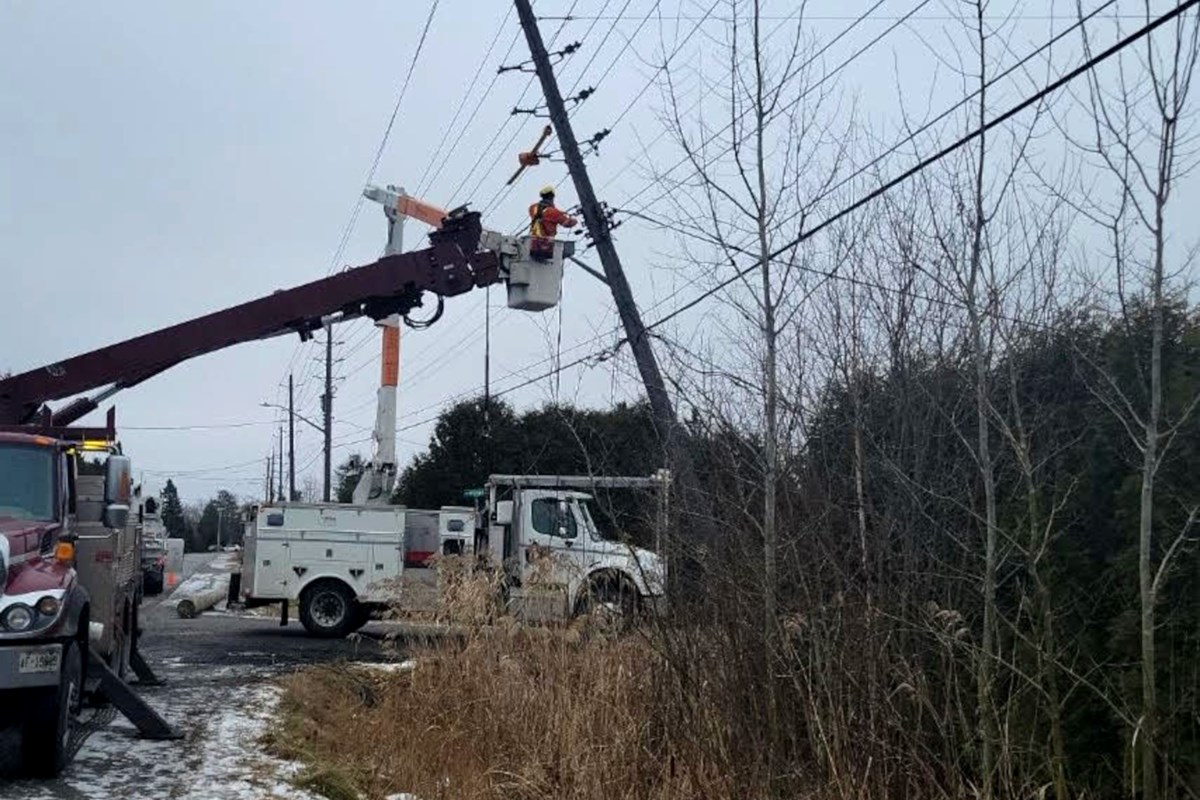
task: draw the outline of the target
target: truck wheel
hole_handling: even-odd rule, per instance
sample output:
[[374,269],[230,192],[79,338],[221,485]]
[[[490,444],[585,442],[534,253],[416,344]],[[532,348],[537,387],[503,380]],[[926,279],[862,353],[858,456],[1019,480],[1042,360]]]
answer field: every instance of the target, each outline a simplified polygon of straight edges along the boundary
[[83,691],[83,668],[84,648],[77,642],[70,642],[64,646],[59,686],[44,690],[42,695],[30,703],[22,734],[23,764],[34,777],[51,778],[59,775],[69,761],[71,739],[81,706]]
[[161,572],[152,571],[144,574],[144,595],[153,596],[161,594],[164,588],[164,574]]
[[338,581],[322,580],[305,589],[300,598],[300,618],[303,625],[310,635],[323,638],[343,638],[358,626],[360,613],[356,606],[354,595],[346,585]]
[[602,578],[592,582],[576,605],[576,615],[586,615],[608,627],[622,630],[631,626],[637,621],[639,600],[637,590],[626,580],[618,578]]

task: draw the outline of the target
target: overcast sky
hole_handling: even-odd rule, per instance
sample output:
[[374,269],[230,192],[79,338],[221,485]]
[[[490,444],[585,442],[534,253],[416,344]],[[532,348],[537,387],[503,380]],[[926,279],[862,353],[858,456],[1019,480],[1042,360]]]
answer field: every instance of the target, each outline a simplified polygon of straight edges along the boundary
[[[328,273],[428,14],[427,2],[145,2],[53,3],[0,0],[0,265],[6,302],[0,321],[0,370],[21,371],[320,277]],[[442,0],[375,178],[447,204],[471,201],[489,226],[509,233],[521,223],[539,185],[564,177],[561,164],[542,165],[505,193],[504,182],[544,121],[509,117],[511,107],[539,102],[528,76],[513,72],[494,79],[497,66],[527,57],[515,15],[503,1]],[[281,415],[260,403],[286,403],[286,374],[295,372],[301,413],[318,418],[319,349],[287,339],[247,344],[182,365],[116,397],[123,442],[149,484],[174,476],[186,499],[196,500],[226,486],[246,496],[261,495],[263,463]],[[687,91],[686,65],[702,70],[724,23],[711,19],[690,35],[709,2],[682,0],[579,1],[557,44],[580,39],[585,47],[560,68],[565,91],[595,84],[598,92],[573,115],[579,138],[613,127],[591,167],[601,197],[617,207],[644,188],[649,164],[674,164],[680,152],[662,132],[663,98],[656,84],[631,106],[666,53],[686,42],[672,60]],[[957,98],[961,86],[934,59],[956,35],[942,3],[933,2],[842,71],[841,87],[878,131],[898,131],[902,93],[917,116]],[[424,447],[434,416],[449,397],[478,392],[483,380],[483,291],[453,299],[437,327],[404,334],[398,421],[402,462]],[[368,452],[378,371],[376,335],[363,322],[338,331],[336,461],[353,450]],[[546,370],[557,347],[560,315],[511,313],[492,290],[492,374],[498,390]],[[650,319],[691,295],[668,263],[674,238],[636,219],[620,227],[617,240],[639,303]],[[564,362],[611,343],[615,316],[605,286],[568,267],[561,318]],[[622,360],[568,371],[557,388],[563,398],[597,406],[641,395]],[[822,62],[834,67],[919,4],[919,0],[887,0],[868,21],[830,47]],[[381,209],[368,202],[357,219],[337,266],[369,263],[384,245],[385,226]],[[807,31],[818,43],[829,41],[872,3],[813,0]],[[1030,1],[1011,28],[1011,46],[1020,53],[1067,23],[1067,3],[1055,21]],[[316,476],[320,437],[302,424],[298,430],[300,474]],[[547,379],[508,395],[520,407],[553,398],[556,382]],[[570,0],[542,0],[535,8],[547,18],[565,14]],[[776,20],[796,13],[790,0],[767,7]],[[679,319],[683,328],[705,325],[705,308]],[[542,34],[549,40],[563,23],[546,18]],[[560,206],[575,204],[569,181],[561,191]],[[424,232],[414,223],[407,234],[411,248]],[[457,125],[449,123],[466,96]]]

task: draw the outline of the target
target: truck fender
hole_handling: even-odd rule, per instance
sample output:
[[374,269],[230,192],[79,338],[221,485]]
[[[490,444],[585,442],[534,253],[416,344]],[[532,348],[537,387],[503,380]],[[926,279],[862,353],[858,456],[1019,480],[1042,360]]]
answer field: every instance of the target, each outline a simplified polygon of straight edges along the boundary
[[306,574],[303,580],[297,588],[296,599],[298,599],[308,587],[318,581],[327,580],[337,581],[346,585],[354,595],[356,599],[361,595],[361,591],[357,588],[342,574],[331,572],[321,572],[313,574]]
[[88,634],[87,628],[90,617],[90,598],[86,591],[80,584],[76,583],[66,595],[66,607],[63,612],[62,621],[57,633],[64,638],[86,638]]
[[573,608],[579,609],[586,601],[592,587],[605,584],[616,585],[624,584],[632,588],[640,600],[645,594],[644,589],[634,577],[624,570],[613,567],[600,567],[589,572],[580,583],[575,595]]

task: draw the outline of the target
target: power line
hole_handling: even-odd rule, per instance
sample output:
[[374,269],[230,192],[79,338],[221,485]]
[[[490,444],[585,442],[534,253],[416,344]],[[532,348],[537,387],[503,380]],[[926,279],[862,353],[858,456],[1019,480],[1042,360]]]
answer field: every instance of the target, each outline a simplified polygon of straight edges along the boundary
[[[930,166],[1030,107],[1039,103],[1055,91],[1178,16],[1197,4],[1200,0],[1187,0],[1175,8],[1120,40],[1001,114],[976,128],[840,210],[767,255],[767,260],[774,261],[782,255]],[[678,316],[757,269],[759,263],[755,263],[736,271],[734,275],[648,326],[647,330],[657,327]],[[754,256],[739,247],[730,246],[744,255]]]
[[[594,48],[591,56],[579,72],[574,83],[568,93],[573,94],[584,76],[600,54],[611,35],[616,30],[616,26],[609,26],[599,44]],[[639,32],[651,13],[660,6],[661,0],[656,1],[638,28]],[[617,15],[622,17],[633,0],[626,0]],[[593,28],[598,20],[593,22]],[[638,35],[636,30],[634,36]]]
[[[982,88],[976,89],[925,123],[919,128],[907,134],[880,155],[858,168],[852,173],[824,191],[811,202],[815,204],[835,194],[840,189],[872,168],[878,165],[906,144],[915,142],[916,138],[980,95],[980,92],[991,88],[1065,37],[1108,8],[1115,4],[1117,0],[1107,0],[1085,15],[1077,19],[1075,23],[1059,32],[1000,73],[987,80]],[[667,195],[663,194],[650,203],[643,206],[641,211],[625,211],[635,216],[641,216],[646,209],[651,207]],[[801,212],[797,212],[784,221],[785,225]]]
[[[390,116],[363,182],[364,186],[370,183],[373,179],[393,130],[402,104],[424,46],[440,0],[433,0],[409,65],[392,109]],[[359,190],[348,220],[342,231],[333,255],[330,260],[326,275],[332,274],[343,255],[362,209],[365,198]],[[311,350],[308,342],[297,343],[285,369],[285,374],[294,372],[296,362],[303,352]],[[304,378],[299,389],[298,397],[302,398],[310,388],[310,379]]]
[[251,421],[232,423],[207,423],[172,425],[157,425],[143,426],[121,425],[122,430],[129,430],[150,432],[165,431],[194,431],[228,429],[235,429],[268,425],[275,426],[280,422],[278,418],[274,420]]
[[[416,190],[420,193],[434,163],[441,154],[443,149],[449,140],[449,136],[460,116],[469,98],[478,84],[478,80],[501,35],[513,12],[513,8],[510,4],[507,10],[474,73],[467,83],[466,89],[448,124],[443,129],[435,152],[427,162],[424,170],[416,183]],[[453,151],[452,147],[447,154],[447,160]],[[484,90],[485,98],[489,90]],[[478,111],[478,104],[474,110]],[[511,53],[512,46],[508,49]],[[469,119],[467,125],[471,124]]]
[[[484,148],[479,151],[479,156],[449,196],[449,206],[459,205],[455,202],[460,196],[462,190],[481,165],[493,146],[515,118],[511,114],[504,121]],[[517,125],[517,129],[488,169],[484,171],[469,195],[474,194],[493,171],[504,151],[510,148],[521,131],[521,126]],[[519,105],[532,86],[535,78],[530,76],[514,105]],[[566,26],[567,21],[562,21],[551,38],[551,45],[555,42]],[[572,12],[579,1],[575,0],[569,8]],[[514,38],[514,45],[520,34],[518,33]],[[514,46],[510,45],[510,52]],[[470,200],[469,196],[463,200]],[[493,85],[497,80],[493,79]]]
[[[621,15],[575,15],[542,15],[538,17],[539,21],[596,21],[633,22],[633,18]],[[1005,23],[1011,21],[1057,21],[1068,15],[1014,13],[1005,15],[984,16],[982,21]],[[831,21],[831,22],[852,20],[857,18],[853,15],[822,14],[818,15],[803,14],[803,22]],[[913,17],[911,21],[961,21],[961,16],[944,14],[940,15],[922,15]],[[689,21],[706,18],[698,15],[674,14],[659,17],[664,21]],[[768,21],[795,18],[795,15],[758,15],[759,20]],[[1136,20],[1145,19],[1145,14],[1117,14],[1111,18]],[[727,23],[735,21],[735,17],[721,16],[712,18],[707,21]],[[876,15],[875,20],[891,21],[901,18],[897,15]]]
[[[1196,5],[1200,0],[1188,0],[1114,44],[1003,113],[975,129],[833,215],[768,255],[768,260],[773,260],[923,170],[1040,101],[1060,88]],[[590,353],[510,387],[494,392],[493,396],[501,396],[554,376],[563,371],[596,359],[606,360],[623,344],[622,339],[615,346]],[[735,275],[646,326],[647,332],[660,327],[758,268],[756,263],[738,271]],[[808,269],[831,279],[852,281],[895,292],[904,291],[855,278],[848,278],[834,272]],[[435,420],[437,416],[400,427],[400,431],[416,428]],[[942,304],[964,305],[941,300]],[[467,394],[461,393],[445,402]]]
[[[921,0],[908,13],[886,28],[811,85],[806,87],[799,95],[778,111],[776,115],[785,113],[796,106],[813,91],[836,75],[901,26],[913,15],[929,4],[930,0]],[[870,14],[882,4],[882,0],[878,0],[874,5],[862,14],[850,25],[794,70],[791,75],[798,74],[812,64],[835,43],[867,19]],[[732,121],[702,140],[697,149],[701,149],[734,127],[736,122]],[[655,184],[649,183],[624,202],[622,206],[628,205],[651,189]],[[689,161],[689,155],[685,155],[662,174],[664,178]],[[643,210],[656,204],[673,191],[669,189],[650,202],[644,205]],[[716,157],[721,157],[734,149],[735,144],[730,144]],[[665,128],[655,142],[668,132]]]

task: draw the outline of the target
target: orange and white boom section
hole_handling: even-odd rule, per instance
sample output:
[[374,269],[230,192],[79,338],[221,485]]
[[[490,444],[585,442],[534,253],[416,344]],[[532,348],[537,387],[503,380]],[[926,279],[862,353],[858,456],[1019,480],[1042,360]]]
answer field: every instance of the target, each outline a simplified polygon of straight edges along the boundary
[[399,372],[400,332],[400,316],[393,315],[377,322],[381,330],[381,374],[380,385],[377,391],[377,410],[375,426],[373,433],[374,451],[371,461],[366,464],[353,493],[353,503],[357,505],[384,505],[389,504],[397,476],[396,441],[397,391]]
[[[377,400],[377,417],[373,435],[375,455],[365,467],[354,491],[353,502],[358,505],[389,504],[397,473],[395,436],[400,343],[400,316],[392,315],[377,322],[381,329],[381,379]],[[509,307],[539,312],[557,305],[560,296],[564,258],[573,252],[573,242],[556,241],[553,256],[550,260],[535,260],[530,257],[529,237],[512,237],[484,229],[479,237],[478,250],[495,253],[500,273],[507,285]],[[382,204],[388,224],[388,237],[383,256],[397,256],[403,253],[403,226],[407,219],[414,219],[440,230],[447,220],[459,217],[465,210],[448,211],[409,195],[401,188],[389,185],[386,189],[370,185],[363,190],[364,197]]]

